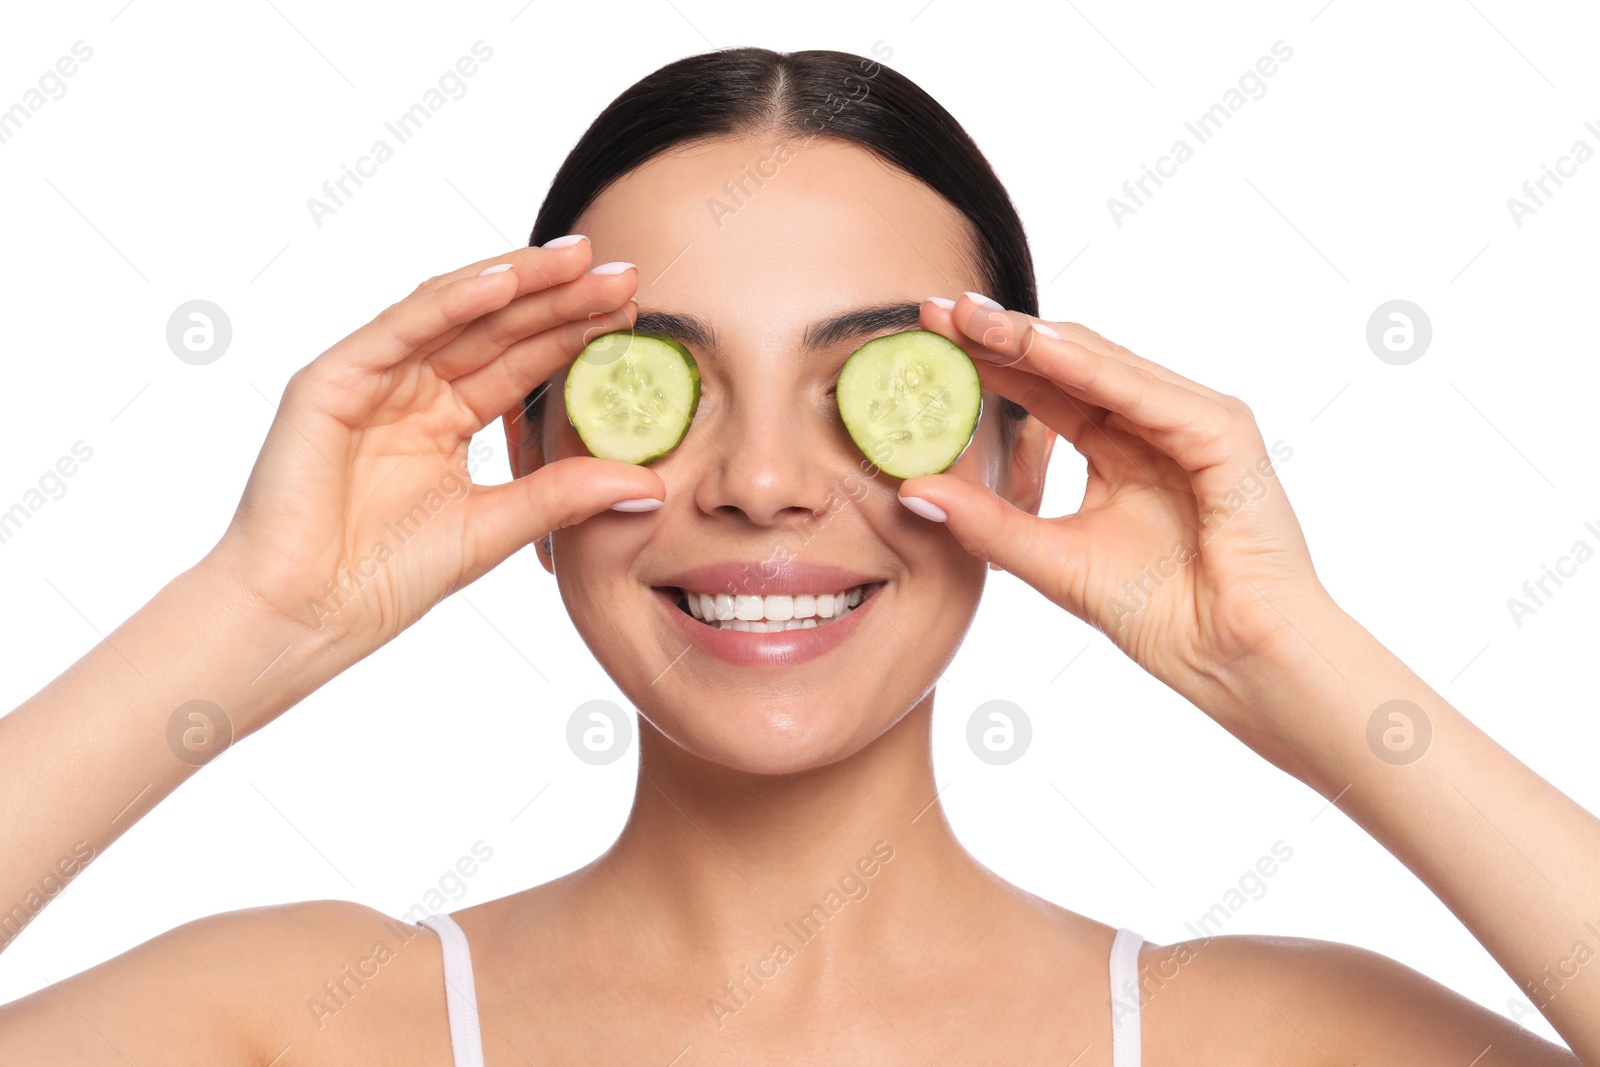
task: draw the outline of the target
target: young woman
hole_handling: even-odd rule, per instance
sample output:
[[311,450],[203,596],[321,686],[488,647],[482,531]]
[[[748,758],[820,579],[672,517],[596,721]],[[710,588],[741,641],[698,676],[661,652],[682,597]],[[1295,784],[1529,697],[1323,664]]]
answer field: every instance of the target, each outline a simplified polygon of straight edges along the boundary
[[[9,1064],[728,1064],[749,1062],[899,1064],[1502,1064],[1600,1064],[1600,967],[1570,966],[1600,924],[1600,823],[1488,738],[1339,608],[1321,586],[1248,406],[1069,323],[1040,321],[1024,230],[989,166],[950,115],[894,71],[850,54],[736,49],[673,62],[626,91],[595,122],[560,169],[526,248],[434,277],[293,375],[232,522],[212,551],[0,725],[0,900],[25,902],[64,855],[96,855],[196,769],[167,746],[174,708],[209,700],[238,740],[407,628],[436,603],[532,542],[590,650],[640,711],[638,788],[627,826],[602,857],[556,881],[414,925],[350,902],[318,901],[204,917],[0,1009],[0,1061]],[[1537,1003],[1577,1057],[1380,954],[1307,939],[1227,936],[1160,946],[1007,885],[966,853],[941,813],[929,755],[935,684],[971,622],[990,565],[1009,571],[1082,620],[1272,763],[1334,801],[1422,879]],[[976,361],[987,399],[974,441],[947,473],[898,481],[867,463],[842,425],[830,387],[845,357],[870,338],[919,327],[956,340]],[[646,467],[589,457],[562,408],[563,373],[588,338],[633,327],[674,335],[693,351],[704,385],[689,433],[672,453]],[[517,477],[441,510],[376,568],[362,563],[389,523],[463,468],[471,435],[500,418]],[[705,600],[754,574],[771,615],[831,599],[815,625],[760,633],[706,620]],[[1075,515],[1038,518],[1045,473],[1058,434],[1088,460],[1088,493]],[[1424,760],[1384,760],[1367,740],[1374,710],[1399,699],[1433,731]],[[308,616],[306,604],[359,564],[374,573],[338,612]],[[1124,583],[1163,574],[1131,611]],[[1254,477],[1269,491],[1241,504],[1238,486]]]

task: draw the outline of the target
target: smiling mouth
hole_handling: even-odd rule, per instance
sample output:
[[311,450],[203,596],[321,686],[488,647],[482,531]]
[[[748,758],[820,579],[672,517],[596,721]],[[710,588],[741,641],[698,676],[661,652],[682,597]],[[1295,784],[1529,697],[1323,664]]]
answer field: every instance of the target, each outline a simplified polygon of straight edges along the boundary
[[702,624],[716,629],[760,633],[771,633],[828,626],[847,616],[886,584],[881,581],[857,586],[834,593],[790,595],[768,595],[716,594],[692,592],[676,587],[662,587],[675,598],[677,608]]

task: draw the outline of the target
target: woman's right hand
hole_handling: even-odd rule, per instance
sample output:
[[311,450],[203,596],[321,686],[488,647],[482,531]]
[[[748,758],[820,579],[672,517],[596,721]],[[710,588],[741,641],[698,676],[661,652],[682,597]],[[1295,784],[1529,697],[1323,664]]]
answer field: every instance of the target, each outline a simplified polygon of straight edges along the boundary
[[[505,485],[473,486],[466,470],[471,436],[507,411],[519,411],[524,397],[573,360],[589,339],[632,326],[638,277],[631,265],[615,273],[588,273],[591,247],[586,238],[561,248],[524,248],[429,280],[292,375],[230,526],[203,563],[244,599],[244,608],[291,621],[322,649],[335,649],[335,670],[350,665],[398,635],[446,595],[465,586],[545,532],[574,524],[622,500],[665,496],[661,477],[643,466],[589,457],[562,458]],[[504,263],[511,269],[481,274]]]

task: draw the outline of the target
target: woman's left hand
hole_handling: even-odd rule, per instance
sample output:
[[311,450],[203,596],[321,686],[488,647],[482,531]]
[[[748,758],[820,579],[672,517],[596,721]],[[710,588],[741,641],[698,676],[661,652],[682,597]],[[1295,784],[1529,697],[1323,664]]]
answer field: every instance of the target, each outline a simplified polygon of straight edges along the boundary
[[1027,315],[986,306],[964,293],[950,310],[925,301],[922,325],[959,343],[975,360],[983,387],[1019,403],[1084,456],[1088,467],[1085,499],[1074,514],[1046,519],[1019,509],[977,482],[947,473],[905,480],[898,495],[929,500],[947,513],[946,525],[966,550],[1023,579],[1061,607],[1099,629],[1145,669],[1200,705],[1231,731],[1258,748],[1281,736],[1271,723],[1252,721],[1249,709],[1218,706],[1216,683],[1282,642],[1301,641],[1295,623],[1338,609],[1316,577],[1303,535],[1279,481],[1252,412],[1241,400],[1195,383],[1074,323],[1043,323],[1048,335]]

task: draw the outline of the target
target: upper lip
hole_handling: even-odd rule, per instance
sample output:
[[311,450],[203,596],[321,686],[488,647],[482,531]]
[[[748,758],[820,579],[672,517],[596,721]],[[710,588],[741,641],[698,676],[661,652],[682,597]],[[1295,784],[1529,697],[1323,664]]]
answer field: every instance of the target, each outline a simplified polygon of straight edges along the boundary
[[732,561],[702,565],[664,578],[659,584],[697,593],[740,595],[783,595],[835,593],[861,586],[877,584],[884,579],[837,566],[790,561],[782,563],[767,561]]

